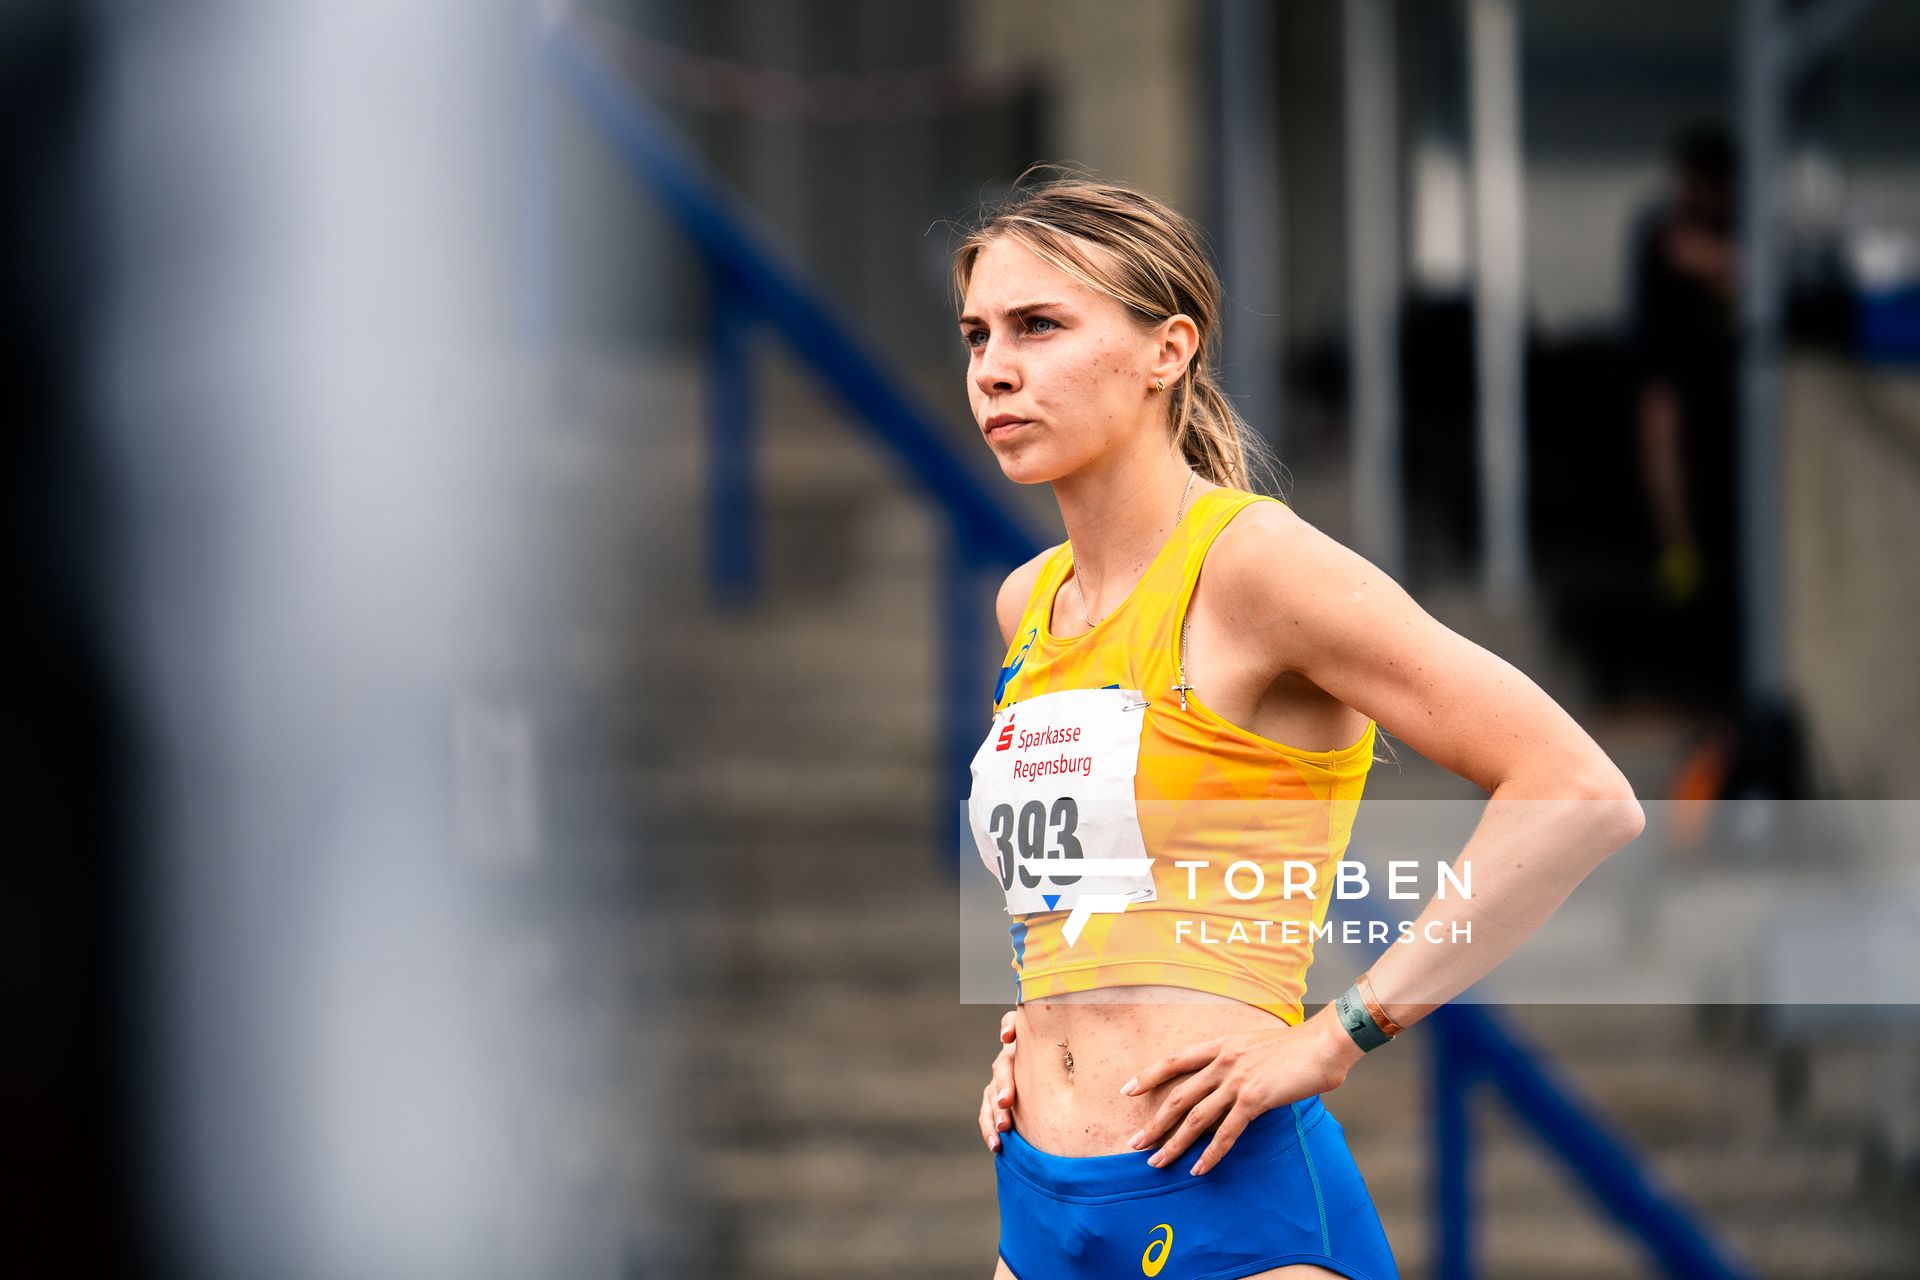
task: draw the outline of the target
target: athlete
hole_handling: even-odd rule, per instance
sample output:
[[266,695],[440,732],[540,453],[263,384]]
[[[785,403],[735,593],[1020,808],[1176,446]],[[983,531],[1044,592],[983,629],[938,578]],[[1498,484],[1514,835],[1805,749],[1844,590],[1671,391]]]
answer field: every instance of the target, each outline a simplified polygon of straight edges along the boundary
[[[968,815],[981,858],[1008,896],[1016,996],[980,1107],[981,1136],[995,1153],[1000,1215],[998,1278],[1073,1280],[1141,1275],[1163,1280],[1398,1275],[1389,1243],[1339,1124],[1323,1103],[1360,1059],[1485,974],[1530,935],[1600,861],[1638,834],[1645,820],[1622,773],[1570,716],[1515,667],[1437,623],[1383,572],[1253,486],[1266,457],[1215,381],[1221,290],[1192,223],[1130,187],[1072,173],[1027,186],[981,218],[954,253],[953,277],[972,413],[1003,473],[1016,484],[1051,484],[1069,538],[1010,573],[997,597],[1005,651],[989,734],[975,757]],[[1434,894],[1405,945],[1393,945],[1345,995],[1303,1018],[1311,939],[1253,926],[1320,925],[1381,728],[1490,794],[1485,815],[1452,866],[1471,875],[1472,896]],[[1281,879],[1281,848],[1312,892],[1279,913],[1246,879]]]

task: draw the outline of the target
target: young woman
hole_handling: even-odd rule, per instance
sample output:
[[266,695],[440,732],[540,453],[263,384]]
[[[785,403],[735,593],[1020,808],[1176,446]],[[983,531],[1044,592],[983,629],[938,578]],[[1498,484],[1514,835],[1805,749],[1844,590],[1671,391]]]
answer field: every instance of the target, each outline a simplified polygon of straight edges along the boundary
[[[991,731],[976,757],[970,813],[981,855],[1008,895],[1017,995],[980,1109],[981,1134],[996,1156],[1001,1224],[998,1277],[1046,1280],[1142,1275],[1167,1280],[1398,1275],[1376,1210],[1323,1096],[1339,1087],[1361,1056],[1471,984],[1527,938],[1600,860],[1638,834],[1644,819],[1624,777],[1588,735],[1520,671],[1436,622],[1384,573],[1251,486],[1259,447],[1213,379],[1222,293],[1191,223],[1163,204],[1127,186],[1070,176],[1021,188],[963,239],[952,272],[974,421],[1010,481],[1053,486],[1069,539],[1012,572],[997,607],[1006,646]],[[1372,756],[1377,725],[1490,794],[1486,815],[1452,865],[1471,876],[1472,900],[1435,895],[1406,945],[1394,945],[1344,997],[1303,1019],[1310,942],[1246,929],[1270,904],[1220,874],[1236,858],[1280,876],[1280,844],[1319,890],[1331,885]],[[1309,894],[1300,920],[1320,923],[1328,894]]]

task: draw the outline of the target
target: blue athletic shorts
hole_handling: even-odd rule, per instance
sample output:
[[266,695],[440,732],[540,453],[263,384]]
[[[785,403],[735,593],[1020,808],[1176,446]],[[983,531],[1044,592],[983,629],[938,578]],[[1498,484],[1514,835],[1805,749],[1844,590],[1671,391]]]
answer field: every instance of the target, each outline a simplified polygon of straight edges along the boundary
[[1376,1209],[1347,1145],[1343,1129],[1317,1095],[1258,1115],[1218,1164],[1197,1178],[1187,1172],[1214,1136],[1210,1129],[1166,1169],[1146,1164],[1154,1150],[1070,1158],[1039,1151],[1012,1129],[1004,1133],[996,1161],[1000,1223],[999,1254],[1019,1280],[1109,1280],[1136,1275],[1162,1280],[1230,1280],[1291,1263],[1315,1263],[1354,1280],[1397,1280],[1399,1273]]

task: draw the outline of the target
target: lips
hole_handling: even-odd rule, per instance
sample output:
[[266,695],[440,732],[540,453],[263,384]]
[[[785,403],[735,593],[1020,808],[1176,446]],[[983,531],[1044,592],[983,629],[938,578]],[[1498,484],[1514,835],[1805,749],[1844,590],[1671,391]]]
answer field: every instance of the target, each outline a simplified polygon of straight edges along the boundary
[[1026,424],[1031,420],[1022,419],[1015,416],[1002,414],[995,416],[987,420],[984,429],[988,437],[1005,434],[1010,430]]

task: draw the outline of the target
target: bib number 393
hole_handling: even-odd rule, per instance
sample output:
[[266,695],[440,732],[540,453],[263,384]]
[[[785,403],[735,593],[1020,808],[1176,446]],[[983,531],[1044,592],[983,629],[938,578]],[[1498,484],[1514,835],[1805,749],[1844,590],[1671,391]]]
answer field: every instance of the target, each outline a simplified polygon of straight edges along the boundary
[[1068,943],[1075,941],[1088,914],[1123,910],[1127,903],[1151,901],[1157,897],[1138,819],[1133,786],[1147,702],[1138,690],[1086,689],[1054,692],[1018,702],[996,713],[989,733],[973,759],[969,819],[980,857],[1004,890],[1009,915],[1061,910],[1070,912]]

